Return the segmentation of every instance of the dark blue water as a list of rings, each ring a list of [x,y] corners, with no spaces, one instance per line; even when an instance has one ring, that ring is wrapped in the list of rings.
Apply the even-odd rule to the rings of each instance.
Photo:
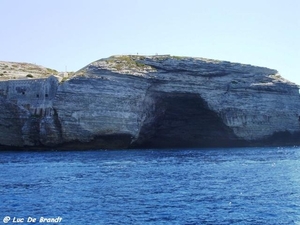
[[[0,224],[4,224],[3,220],[7,215],[12,219],[6,224],[13,224],[13,217],[23,218],[24,222],[18,224],[31,224],[26,222],[29,217],[38,219],[35,224],[40,224],[40,217],[54,218],[61,217],[62,221],[54,224],[207,224],[300,224],[300,148],[242,148],[238,149],[166,150],[143,150],[64,152],[0,152],[0,172],[1,176],[0,191]]]

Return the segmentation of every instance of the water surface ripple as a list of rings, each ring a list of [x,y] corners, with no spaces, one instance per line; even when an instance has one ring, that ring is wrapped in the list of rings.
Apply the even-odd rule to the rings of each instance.
[[[0,225],[5,216],[24,218],[31,217],[63,217],[61,224],[203,224],[214,224],[218,225],[227,224],[300,224],[300,148],[252,148],[181,150],[137,150],[101,151],[4,152],[0,152],[0,171],[1,175],[0,192]],[[7,223],[12,225],[12,220]]]

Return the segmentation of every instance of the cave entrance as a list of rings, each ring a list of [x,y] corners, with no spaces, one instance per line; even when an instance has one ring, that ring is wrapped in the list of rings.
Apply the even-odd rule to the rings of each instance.
[[[226,146],[232,145],[232,141],[236,140],[236,137],[231,129],[225,125],[217,113],[211,110],[206,103],[198,94],[186,93],[157,93],[153,95],[155,105],[154,110],[150,113],[141,130],[138,142],[142,147],[153,148],[175,148],[198,147],[203,147]]]

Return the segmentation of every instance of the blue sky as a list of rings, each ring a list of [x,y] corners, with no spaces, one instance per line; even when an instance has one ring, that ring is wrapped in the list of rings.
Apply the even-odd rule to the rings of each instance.
[[[5,61],[30,62],[49,67],[61,71],[75,71],[96,60],[118,54],[165,54],[202,57],[250,64],[277,69],[283,77],[300,84],[300,0],[253,0],[249,1],[233,0],[147,0],[25,0],[0,0],[0,7],[1,11],[0,18],[1,31],[0,40],[0,60]]]

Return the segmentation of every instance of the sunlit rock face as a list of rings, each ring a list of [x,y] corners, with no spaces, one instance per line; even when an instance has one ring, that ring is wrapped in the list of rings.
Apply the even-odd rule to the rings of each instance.
[[[167,55],[147,56],[115,56],[94,62],[75,73],[73,77],[61,83],[54,77],[22,81],[21,80],[0,82],[0,144],[5,147],[10,146],[23,148],[34,147],[41,148],[84,149],[153,148],[171,148],[227,146],[299,144],[300,122],[300,99],[298,86],[282,78],[276,70],[248,65],[199,58],[177,57]]]

